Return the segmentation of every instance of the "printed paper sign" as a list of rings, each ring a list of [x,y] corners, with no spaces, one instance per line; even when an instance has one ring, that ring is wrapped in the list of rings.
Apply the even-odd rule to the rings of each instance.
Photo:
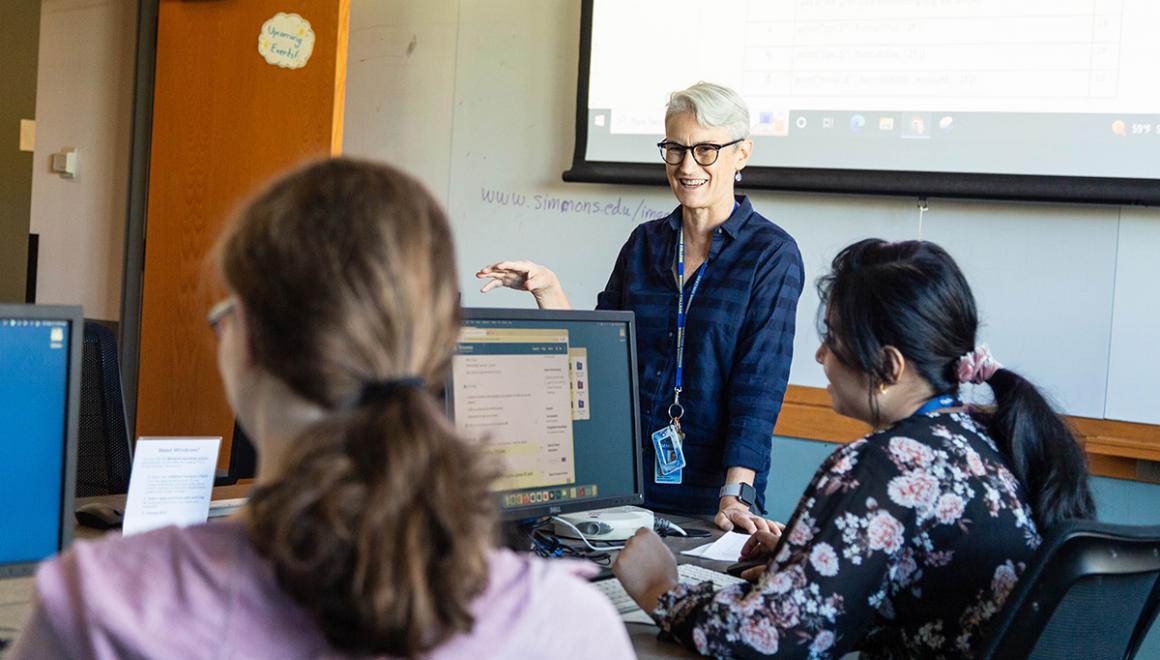
[[[171,525],[185,526],[202,523],[207,519],[221,437],[184,438],[180,437],[141,437],[136,444],[123,523],[123,534],[127,536]]]
[[[315,35],[309,22],[296,13],[279,13],[263,23],[258,40],[258,51],[269,64],[285,68],[296,69],[304,67],[312,54],[315,40]]]
[[[20,126],[19,149],[26,152],[33,152],[35,149],[35,134],[36,124],[35,120],[21,119]]]

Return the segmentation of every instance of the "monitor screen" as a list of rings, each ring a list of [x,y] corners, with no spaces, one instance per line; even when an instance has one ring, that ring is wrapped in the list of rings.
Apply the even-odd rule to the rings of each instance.
[[[447,391],[448,408],[459,432],[485,443],[502,465],[502,476],[494,487],[504,519],[516,519],[642,502],[634,321],[631,312],[550,311],[494,309],[464,309],[464,321]]]
[[[76,307],[41,307],[29,305],[0,305],[0,414],[0,441],[3,445],[4,461],[0,462],[0,501],[5,502],[4,531],[0,536],[0,576],[31,573],[36,563],[59,552],[71,540],[79,383],[81,309]]]

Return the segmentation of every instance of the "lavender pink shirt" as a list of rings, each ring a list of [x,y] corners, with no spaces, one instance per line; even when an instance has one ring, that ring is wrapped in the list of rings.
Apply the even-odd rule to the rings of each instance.
[[[230,521],[181,529],[170,527],[138,536],[77,543],[72,550],[42,565],[37,576],[37,604],[8,658],[90,657],[95,658],[321,658],[341,655],[329,647],[309,616],[277,585],[269,564],[252,550],[241,522]],[[489,584],[473,605],[476,621],[473,631],[453,638],[430,654],[430,658],[634,658],[627,632],[611,603],[578,575],[583,566],[569,562],[549,561],[496,549],[490,553]]]

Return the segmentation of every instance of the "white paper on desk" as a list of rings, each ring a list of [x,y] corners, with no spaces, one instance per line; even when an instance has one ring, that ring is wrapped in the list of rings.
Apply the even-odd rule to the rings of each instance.
[[[725,533],[715,541],[690,550],[685,550],[680,554],[711,560],[735,562],[740,558],[741,550],[750,537],[749,535],[730,531]]]
[[[171,525],[185,526],[202,523],[207,520],[221,437],[140,437],[136,444],[123,522],[123,534],[127,536]]]

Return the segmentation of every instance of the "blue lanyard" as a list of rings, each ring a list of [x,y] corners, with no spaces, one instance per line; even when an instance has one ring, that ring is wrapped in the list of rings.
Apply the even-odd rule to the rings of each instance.
[[[684,250],[683,225],[678,232],[677,281],[679,295],[677,315],[677,342],[676,371],[673,403],[669,408],[669,415],[676,428],[680,430],[679,420],[683,416],[684,410],[680,403],[679,399],[683,383],[683,358],[686,320],[687,314],[704,275],[707,270],[709,264],[707,260],[699,270],[690,291],[687,304],[684,295]],[[734,202],[733,213],[740,207],[739,202]]]
[[[954,395],[942,395],[931,399],[927,401],[918,409],[912,415],[912,417],[933,412],[936,410],[943,408],[957,407],[962,405],[961,399]]]
[[[679,294],[677,316],[677,341],[676,372],[673,404],[669,409],[670,418],[677,424],[684,411],[679,401],[679,397],[682,390],[683,378],[683,358],[686,320],[688,312],[708,265],[707,261],[699,270],[691,288],[687,304],[684,295],[684,245],[683,227],[679,230],[677,268],[677,274]]]

